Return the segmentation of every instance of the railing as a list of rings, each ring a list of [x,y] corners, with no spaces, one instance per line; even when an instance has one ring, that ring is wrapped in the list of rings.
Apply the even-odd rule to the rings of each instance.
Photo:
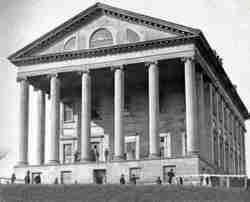
[[[0,184],[12,184],[12,182],[11,178],[0,177]],[[24,180],[20,179],[15,179],[14,183],[17,184],[24,184]]]
[[[248,179],[246,175],[230,175],[210,174],[201,174],[199,175],[180,175],[176,176],[173,180],[173,184],[191,185],[198,186],[218,187],[234,187],[247,188],[247,179]]]

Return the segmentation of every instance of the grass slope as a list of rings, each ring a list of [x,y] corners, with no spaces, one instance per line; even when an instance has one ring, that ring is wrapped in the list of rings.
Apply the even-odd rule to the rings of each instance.
[[[250,202],[250,192],[238,189],[208,188],[202,187],[167,186],[153,185],[144,186],[136,185],[137,186],[127,185],[122,186],[118,185],[0,185],[0,202]]]

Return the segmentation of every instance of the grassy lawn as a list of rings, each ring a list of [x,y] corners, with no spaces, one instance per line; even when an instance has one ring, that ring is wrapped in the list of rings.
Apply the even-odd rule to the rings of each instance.
[[[140,185],[132,186],[134,185],[126,185],[122,186],[118,185],[0,185],[0,202],[250,202],[250,191],[239,189],[208,188],[204,187],[169,186],[151,185],[146,186]]]

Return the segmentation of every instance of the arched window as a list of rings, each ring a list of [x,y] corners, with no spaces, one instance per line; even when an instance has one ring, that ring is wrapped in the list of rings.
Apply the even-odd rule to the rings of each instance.
[[[90,38],[90,46],[88,47],[93,48],[102,47],[110,45],[114,44],[113,43],[113,38],[111,32],[106,29],[102,28],[103,29],[98,29],[98,30],[94,32]]]
[[[132,30],[130,29],[126,29],[127,42],[128,41],[130,43],[136,42],[140,41],[140,38],[138,34]]]
[[[72,37],[66,41],[64,45],[64,50],[69,50],[67,51],[74,50],[75,50],[76,44],[76,37]]]

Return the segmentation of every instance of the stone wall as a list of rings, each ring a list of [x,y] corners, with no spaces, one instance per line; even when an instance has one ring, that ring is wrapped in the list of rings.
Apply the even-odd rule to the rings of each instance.
[[[60,181],[61,176],[61,172],[65,171],[69,171],[72,173],[71,176],[72,183],[76,181],[79,183],[93,183],[93,171],[97,169],[105,169],[107,178],[106,181],[108,183],[119,183],[119,181],[121,174],[124,174],[127,182],[129,182],[130,168],[140,168],[140,178],[137,182],[150,183],[154,183],[159,175],[163,180],[163,172],[164,166],[176,166],[174,169],[176,176],[185,175],[194,175],[198,174],[198,158],[194,157],[192,158],[161,159],[151,160],[129,161],[114,162],[104,163],[85,163],[71,164],[49,165],[35,166],[19,167],[15,167],[14,170],[18,179],[23,179],[28,169],[32,173],[41,173],[42,183],[53,183],[56,177]],[[166,170],[169,171],[169,169]]]

